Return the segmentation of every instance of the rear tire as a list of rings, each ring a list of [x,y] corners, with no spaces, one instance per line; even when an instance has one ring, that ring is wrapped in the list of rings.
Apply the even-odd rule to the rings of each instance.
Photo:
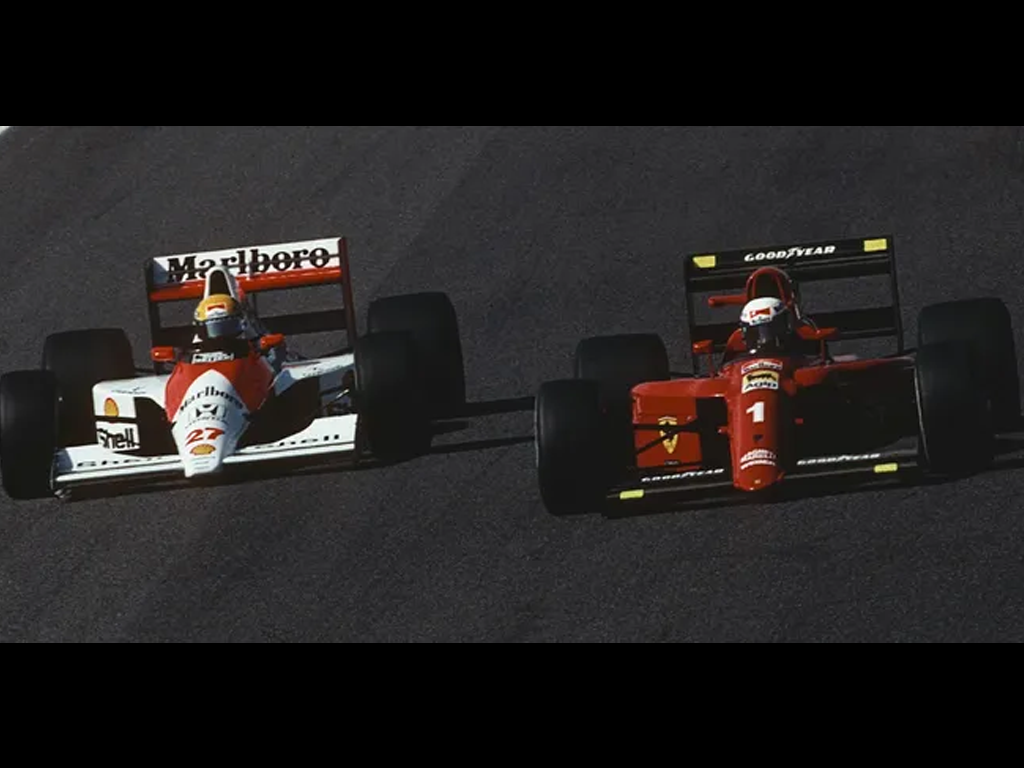
[[[1001,426],[1011,429],[1021,421],[1020,389],[1013,328],[1009,312],[1001,300],[994,298],[981,298],[937,304],[927,307],[920,313],[918,335],[919,347],[950,341],[967,341],[976,349],[983,378],[992,393],[995,424],[997,431]]]
[[[602,397],[609,402],[629,398],[631,389],[640,383],[669,380],[670,375],[668,357],[665,347],[660,337],[654,334],[631,334],[614,336],[594,337],[580,342],[575,352],[574,371],[576,378],[600,382]]]
[[[41,371],[7,373],[0,378],[0,470],[4,489],[10,498],[17,500],[28,500],[52,497],[52,467],[57,446],[58,412],[57,383],[52,373]]]
[[[535,406],[535,438],[536,460],[541,497],[548,512],[558,517],[601,511],[614,459],[608,445],[607,418],[601,406],[599,384],[592,381],[568,380],[543,383],[538,393]]]
[[[670,380],[670,372],[667,351],[661,338],[654,334],[628,334],[615,336],[593,337],[580,342],[575,353],[574,368],[576,379],[598,382],[601,403],[607,410],[610,447],[616,458],[616,466],[627,467],[636,465],[635,439],[633,429],[631,390],[638,384]]]
[[[979,371],[977,352],[967,341],[948,341],[923,347],[918,350],[915,371],[915,386],[917,398],[922,457],[926,471],[932,474],[951,476],[970,474],[991,464],[994,454],[994,443],[990,394]]]
[[[445,293],[420,293],[379,299],[371,303],[368,312],[368,332],[372,334],[386,332],[405,332],[410,334],[420,364],[423,377],[418,386],[424,387],[431,416],[437,418],[453,417],[463,414],[466,401],[466,390],[463,355],[456,311]]]
[[[45,339],[42,365],[43,369],[54,374],[60,399],[59,412],[60,435],[58,444],[67,446],[92,444],[96,441],[94,409],[92,395],[93,387],[99,382],[135,378],[136,372],[130,343],[124,331],[119,329],[96,329],[90,330],[64,332],[50,335]]]
[[[355,356],[356,372],[356,394],[360,431],[373,455],[387,464],[412,458],[426,451],[430,443],[430,426],[426,411],[427,401],[420,383],[421,370],[413,341],[406,333],[376,333],[365,337],[357,344]]]

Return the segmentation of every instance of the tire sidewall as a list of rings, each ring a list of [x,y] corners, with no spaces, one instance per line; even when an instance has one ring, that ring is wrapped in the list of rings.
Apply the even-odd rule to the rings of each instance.
[[[45,498],[53,495],[53,469],[55,452],[58,446],[58,404],[56,380],[52,373],[41,371],[9,373],[0,378],[0,472],[5,490],[11,498],[22,500]]]
[[[968,474],[979,470],[991,463],[994,446],[990,392],[986,388],[984,375],[979,370],[980,356],[973,346],[963,341],[948,341],[921,347],[918,351],[914,375],[914,381],[922,455],[927,473],[951,476]]]
[[[598,383],[590,381],[566,380],[545,383],[538,392],[535,409],[535,462],[542,499],[549,512],[556,516],[579,515],[604,509],[604,491],[608,487],[613,460],[608,441],[606,414],[600,403]]]
[[[368,313],[368,333],[403,332],[409,334],[421,369],[421,385],[435,417],[447,417],[459,415],[465,407],[466,390],[463,353],[457,315],[451,300],[445,293],[419,293],[378,299],[371,303]]]
[[[366,447],[374,457],[386,463],[409,459],[427,449],[430,439],[429,422],[426,415],[426,396],[420,385],[420,367],[413,340],[409,334],[400,332],[384,332],[367,335],[357,344],[355,358],[356,396],[359,419],[359,432]]]

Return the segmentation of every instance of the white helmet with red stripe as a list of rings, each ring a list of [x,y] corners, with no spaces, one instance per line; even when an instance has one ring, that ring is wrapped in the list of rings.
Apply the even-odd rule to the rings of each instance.
[[[793,313],[783,300],[772,297],[765,297],[752,300],[745,305],[741,313],[740,324],[748,351],[752,352],[783,353],[787,348],[794,335]]]

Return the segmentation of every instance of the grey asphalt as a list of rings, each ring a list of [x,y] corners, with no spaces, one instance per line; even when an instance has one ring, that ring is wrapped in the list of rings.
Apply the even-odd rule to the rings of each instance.
[[[1019,127],[417,127],[16,127],[0,136],[0,369],[37,366],[44,336],[54,330],[115,325],[127,329],[140,364],[148,357],[141,261],[161,254],[339,235],[350,237],[357,311],[378,295],[445,289],[461,314],[470,400],[488,402],[529,398],[543,380],[565,376],[576,341],[589,334],[652,330],[662,333],[678,368],[687,348],[680,256],[688,252],[890,233],[897,237],[907,336],[912,342],[917,309],[926,303],[975,295],[998,295],[1009,305],[1023,350],[1024,158]],[[836,495],[771,506],[723,507],[611,521],[598,517],[559,521],[541,509],[534,473],[529,410],[477,418],[465,431],[443,436],[438,452],[397,468],[267,479],[248,485],[113,497],[70,504],[0,502],[0,641],[1016,641],[1024,639],[1024,471],[1012,469],[936,486]]]

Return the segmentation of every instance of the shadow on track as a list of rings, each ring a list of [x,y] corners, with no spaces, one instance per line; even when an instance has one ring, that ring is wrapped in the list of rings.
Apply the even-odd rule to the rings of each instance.
[[[456,434],[471,427],[473,419],[519,412],[530,412],[534,409],[535,398],[531,396],[482,402],[468,404],[462,415],[454,419],[434,424],[434,437],[450,434]],[[532,434],[527,435],[499,438],[490,438],[443,445],[433,445],[428,454],[438,455],[459,453],[507,447],[532,442],[534,438]]]

